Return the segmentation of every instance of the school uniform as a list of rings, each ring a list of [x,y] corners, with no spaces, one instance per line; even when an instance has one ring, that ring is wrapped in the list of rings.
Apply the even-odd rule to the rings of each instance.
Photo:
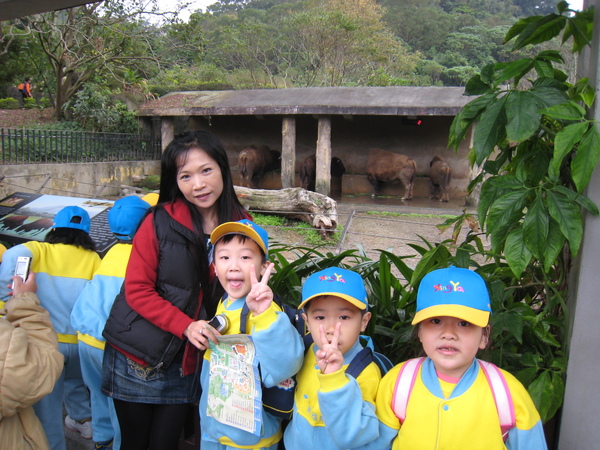
[[[100,389],[105,342],[102,332],[114,301],[121,289],[132,248],[131,243],[117,243],[108,252],[102,260],[99,268],[92,279],[85,287],[79,296],[71,314],[71,322],[78,335],[81,367],[84,380],[90,392],[90,397],[93,413],[92,417],[93,439],[97,442],[103,442],[113,440],[113,448],[120,449],[120,431],[117,418],[112,399],[103,394]]]
[[[260,315],[248,314],[246,329],[250,331],[256,351],[256,356],[260,362],[260,370],[263,386],[268,387],[275,386],[298,372],[302,363],[304,347],[301,337],[291,323],[288,317],[276,303],[272,302],[270,307]],[[281,438],[281,419],[267,412],[263,406],[262,412],[263,422],[260,436],[219,422],[214,418],[207,415],[207,406],[211,350],[205,351],[200,380],[202,391],[199,410],[202,442],[201,446],[202,450],[212,450],[234,448],[276,448]],[[228,328],[223,334],[239,334],[242,308],[246,302],[245,297],[233,301],[226,299],[220,302],[217,309],[217,314],[224,313],[228,320]]]
[[[284,436],[284,443],[287,449],[316,448],[323,450],[331,450],[356,448],[367,449],[379,437],[379,422],[375,410],[375,399],[382,373],[373,361],[355,378],[345,373],[346,368],[363,348],[358,340],[344,355],[344,365],[340,370],[329,374],[323,374],[317,365],[316,356],[317,347],[313,343],[307,352],[302,368],[296,377],[297,383],[294,406],[293,418],[286,428]]]
[[[398,365],[389,371],[381,380],[376,401],[377,414],[381,422],[381,448],[404,449],[472,449],[491,450],[496,449],[525,450],[547,449],[540,417],[528,393],[522,384],[508,372],[501,370],[513,399],[516,422],[516,426],[509,431],[506,443],[503,442],[499,418],[493,394],[487,380],[476,359],[456,385],[438,379],[432,359],[426,358],[418,372],[407,406],[405,422],[401,425],[392,408],[392,401],[398,375],[404,363]]]
[[[31,241],[14,247],[5,252],[0,269],[0,298],[6,300],[9,290],[5,285],[10,284],[18,256],[27,256],[32,258],[31,270],[37,274],[36,279],[40,303],[50,314],[51,321],[58,336],[59,348],[65,359],[64,369],[52,392],[33,406],[43,426],[53,450],[60,450],[66,447],[63,430],[62,407],[64,400],[68,415],[75,420],[82,420],[91,417],[89,395],[81,374],[77,335],[71,324],[70,318],[72,309],[80,293],[87,282],[91,280],[100,263],[100,258],[96,252],[71,245]]]

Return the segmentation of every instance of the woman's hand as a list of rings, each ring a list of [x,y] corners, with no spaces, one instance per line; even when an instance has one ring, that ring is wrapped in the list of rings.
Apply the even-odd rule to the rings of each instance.
[[[20,276],[16,275],[12,277],[14,285],[13,290],[8,295],[16,296],[23,293],[28,292],[37,293],[37,286],[36,282],[35,273],[30,271],[25,282],[24,283]],[[11,287],[11,284],[6,287]]]
[[[221,336],[221,333],[211,326],[210,326],[208,322],[203,320],[197,320],[199,321],[192,322],[183,333],[192,344],[201,350],[206,350],[209,346],[209,340],[213,342],[215,345],[218,344],[218,336]]]

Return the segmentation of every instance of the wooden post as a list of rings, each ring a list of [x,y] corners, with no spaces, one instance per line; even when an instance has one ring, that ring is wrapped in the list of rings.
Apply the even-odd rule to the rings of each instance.
[[[331,154],[331,116],[321,116],[318,120],[318,134],[316,154],[316,177],[315,188],[316,192],[324,195],[328,195],[330,190],[330,176]]]
[[[295,186],[295,172],[296,150],[295,146],[296,142],[296,119],[292,116],[284,116],[282,124],[282,143],[281,166],[281,178],[282,188],[291,188]]]
[[[204,129],[204,127],[205,121],[203,117],[199,116],[190,116],[188,122],[188,127],[190,131],[196,131]]]
[[[161,133],[162,151],[164,152],[169,143],[173,140],[174,136],[174,118],[166,116],[162,117],[161,124]]]

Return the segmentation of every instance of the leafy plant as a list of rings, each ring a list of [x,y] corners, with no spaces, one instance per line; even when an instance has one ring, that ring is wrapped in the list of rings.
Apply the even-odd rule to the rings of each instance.
[[[482,184],[477,216],[482,227],[491,238],[492,249],[488,256],[490,262],[478,269],[491,285],[494,315],[492,321],[493,337],[498,341],[489,350],[491,360],[516,373],[528,388],[544,420],[553,416],[562,403],[566,359],[562,348],[566,337],[567,313],[565,301],[568,290],[567,282],[571,259],[579,250],[583,234],[581,209],[598,216],[598,207],[583,194],[600,157],[600,139],[596,123],[587,118],[587,112],[595,100],[595,93],[585,78],[572,84],[567,81],[567,75],[557,67],[564,59],[558,51],[542,50],[533,56],[520,58],[512,62],[487,65],[466,84],[466,94],[479,96],[464,107],[451,126],[449,145],[457,149],[471,126],[477,122],[470,156],[471,163],[482,167],[482,172],[469,186],[470,191]],[[507,33],[504,41],[513,43],[512,51],[551,40],[562,32],[562,43],[571,38],[573,52],[580,52],[591,40],[593,11],[574,12],[564,0],[557,5],[558,13],[529,17],[518,21]]]
[[[4,99],[0,99],[0,109],[17,109],[19,106],[19,101],[13,98],[2,98]]]

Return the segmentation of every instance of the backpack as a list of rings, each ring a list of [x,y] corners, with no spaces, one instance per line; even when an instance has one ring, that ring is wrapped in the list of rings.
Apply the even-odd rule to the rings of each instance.
[[[294,375],[275,386],[268,388],[262,386],[262,397],[263,407],[272,414],[285,420],[292,418],[296,380]],[[371,362],[375,362],[379,368],[382,376],[390,370],[393,366],[392,362],[384,355],[375,351],[372,339],[368,336],[361,335],[359,338],[364,347],[353,359],[346,369],[345,373],[357,378]],[[302,311],[282,303],[276,296],[273,301],[280,306],[294,327],[303,338],[306,353],[313,342],[312,335],[307,332],[304,320],[302,316]],[[249,309],[245,303],[241,311],[240,333],[246,334],[246,321]]]
[[[504,376],[498,367],[488,361],[477,360],[486,378],[491,389],[500,421],[502,435],[504,443],[507,440],[509,431],[516,426],[515,410],[513,401]],[[392,409],[402,425],[406,417],[406,411],[409,399],[420,368],[426,357],[421,357],[409,360],[405,363],[398,375],[395,385],[392,400]]]

